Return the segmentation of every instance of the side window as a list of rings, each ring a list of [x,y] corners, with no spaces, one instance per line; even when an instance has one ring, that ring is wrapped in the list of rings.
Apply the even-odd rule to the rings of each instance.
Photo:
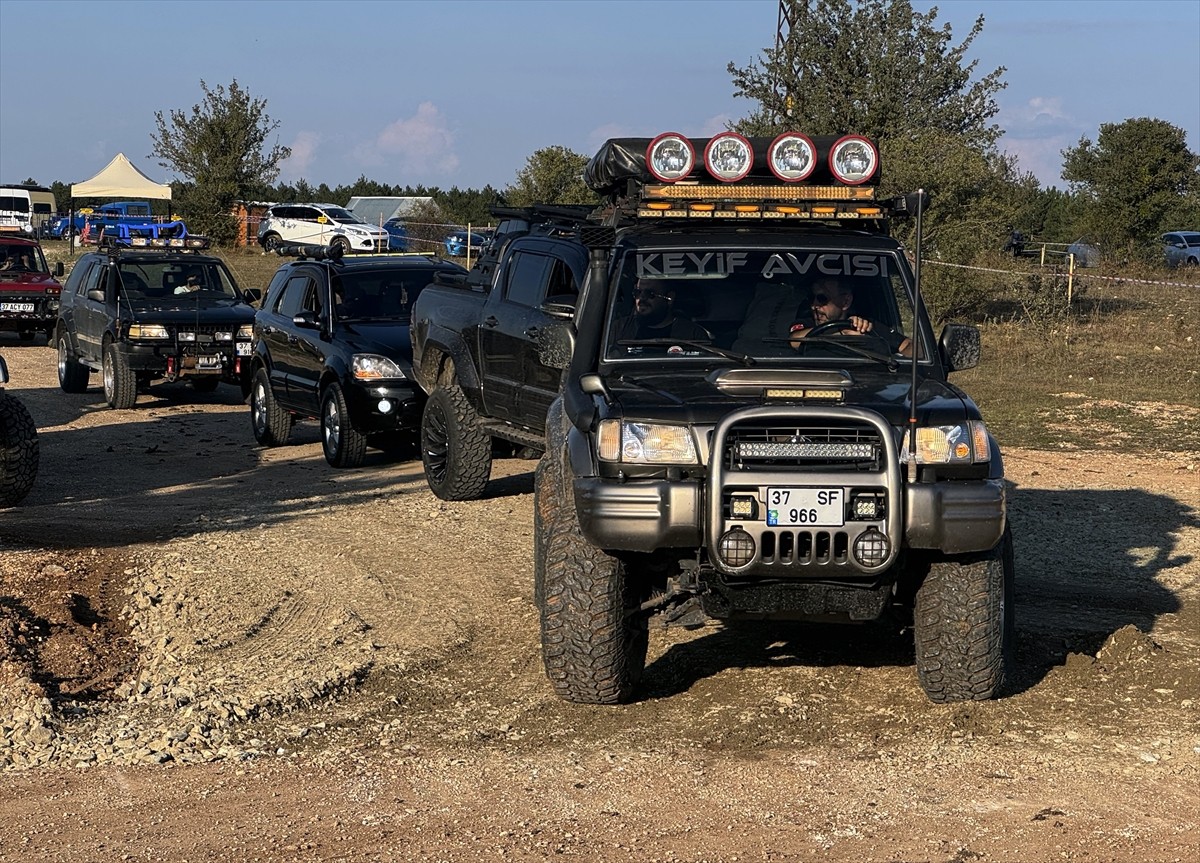
[[[312,222],[316,222],[321,214],[317,211],[311,208],[303,207],[298,207],[295,211],[294,218],[303,221]]]
[[[323,283],[315,281],[310,279],[310,289],[305,295],[303,309],[315,312],[319,318],[324,305],[323,292]]]
[[[574,300],[578,293],[579,287],[569,266],[562,259],[552,259],[546,297],[562,298],[562,300]]]
[[[283,288],[287,280],[288,274],[287,270],[279,270],[273,277],[271,282],[268,287],[262,302],[262,307],[273,310],[277,308],[279,300],[282,294]]]
[[[93,264],[81,264],[72,269],[63,293],[70,294],[80,294],[84,293],[83,286],[86,282],[89,275],[94,266]]]
[[[295,275],[288,279],[276,308],[278,313],[290,319],[304,307],[307,291],[311,280],[305,275]]]
[[[517,252],[509,269],[505,292],[505,300],[531,307],[539,306],[546,296],[546,291],[549,274],[551,259],[543,255],[524,252]]]
[[[107,267],[103,265],[96,265],[94,264],[88,272],[81,284],[80,291],[81,295],[86,295],[88,292],[101,286],[101,277]]]

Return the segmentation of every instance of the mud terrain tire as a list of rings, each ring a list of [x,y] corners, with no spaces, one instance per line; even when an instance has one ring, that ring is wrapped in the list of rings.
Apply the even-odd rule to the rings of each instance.
[[[127,358],[117,350],[116,345],[111,342],[105,345],[103,355],[103,389],[106,401],[114,409],[128,409],[134,406],[137,399],[137,381],[136,376],[129,366]]]
[[[565,469],[546,464],[558,458],[550,452],[541,460],[535,482],[535,593],[538,597],[544,668],[557,694],[567,701],[589,704],[613,704],[629,702],[644,670],[648,644],[648,630],[644,616],[629,614],[640,602],[636,586],[624,562],[595,547],[583,537],[573,504],[561,505],[567,497]],[[560,485],[557,492],[547,487],[556,482]]]
[[[430,395],[422,414],[421,433],[422,460],[428,485],[437,497],[450,502],[478,499],[486,488],[491,470],[491,438],[481,430],[478,416],[459,387],[451,385],[437,388]]]
[[[293,423],[292,415],[280,407],[274,398],[266,368],[261,368],[254,375],[250,390],[250,414],[253,433],[256,441],[261,445],[270,447],[283,445],[287,443]]]
[[[988,553],[934,562],[917,593],[914,610],[914,633],[917,674],[922,687],[931,701],[941,703],[988,699],[999,695],[1011,668],[1014,637],[1014,569],[1011,535],[1007,529],[998,545]]]
[[[13,506],[23,500],[33,486],[39,466],[39,446],[35,422],[24,404],[15,398],[0,392],[0,506]]]

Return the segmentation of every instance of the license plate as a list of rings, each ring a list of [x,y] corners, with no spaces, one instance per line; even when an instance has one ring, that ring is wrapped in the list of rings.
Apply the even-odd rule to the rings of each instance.
[[[252,355],[252,342],[237,342],[235,347],[236,355],[239,356],[248,356]]]
[[[842,526],[844,522],[844,488],[768,488],[767,493],[767,526],[814,526],[821,527]]]
[[[215,356],[207,355],[202,355],[197,357],[197,368],[202,369],[220,369],[222,366],[221,358],[219,355]]]
[[[29,313],[35,311],[35,305],[31,303],[2,302],[0,305],[0,311],[17,312],[24,312]]]

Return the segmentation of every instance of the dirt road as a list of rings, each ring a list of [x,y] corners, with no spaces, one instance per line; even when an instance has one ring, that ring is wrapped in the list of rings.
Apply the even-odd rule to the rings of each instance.
[[[300,425],[294,446],[267,451],[253,445],[247,410],[232,387],[205,396],[180,385],[155,387],[130,411],[108,411],[96,385],[80,396],[58,391],[52,350],[0,335],[13,384],[40,426],[41,472],[28,500],[0,514],[0,860],[310,861],[485,860],[759,861],[1193,860],[1200,846],[1200,466],[1197,454],[1006,451],[1017,562],[1019,675],[1008,697],[990,703],[932,706],[917,686],[908,638],[876,629],[767,625],[655,631],[640,700],[618,709],[568,705],[551,695],[542,675],[531,587],[532,461],[498,460],[487,500],[450,505],[429,494],[417,463],[370,452],[364,468],[337,472],[324,464],[314,426]]]

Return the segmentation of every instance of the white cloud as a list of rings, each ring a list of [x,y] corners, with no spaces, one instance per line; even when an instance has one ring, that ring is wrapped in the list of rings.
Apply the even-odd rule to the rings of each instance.
[[[309,174],[322,139],[319,133],[308,131],[299,132],[290,145],[291,149],[291,155],[280,163],[280,178],[286,182],[303,178],[312,179]]]
[[[413,117],[399,119],[386,126],[374,139],[356,148],[354,152],[363,164],[374,167],[385,165],[399,169],[399,173],[411,175],[441,174],[450,176],[458,167],[461,161],[454,151],[454,136],[438,108],[430,102],[422,102]]]

